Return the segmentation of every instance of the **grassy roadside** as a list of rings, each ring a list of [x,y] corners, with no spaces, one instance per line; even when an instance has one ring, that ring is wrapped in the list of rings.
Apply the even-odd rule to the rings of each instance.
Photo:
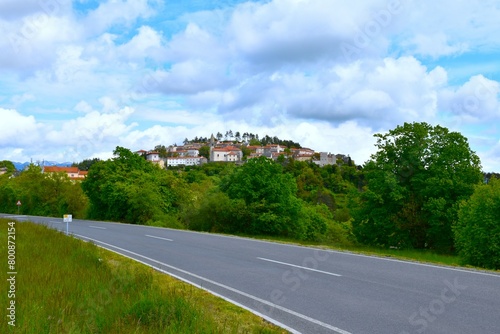
[[[495,271],[463,264],[461,258],[456,255],[439,254],[428,250],[396,249],[386,249],[360,245],[352,245],[340,244],[332,242],[313,242],[301,241],[279,237],[261,236],[241,236],[264,241],[275,242],[300,246],[321,248],[321,249],[344,252],[359,254],[363,255],[381,257],[423,263],[456,267],[460,267],[466,269],[473,269],[498,273],[500,274],[500,270]]]
[[[80,240],[72,238],[39,224],[17,222],[15,226],[16,248],[15,317],[15,328],[2,321],[0,332],[5,333],[190,333],[287,333],[284,330],[268,323],[253,314],[208,293],[134,261]],[[8,220],[0,218],[0,251],[5,275],[10,271],[7,266],[7,242]],[[8,297],[9,284],[4,278],[1,284],[0,306],[4,311],[1,318],[6,318],[8,306],[12,298]]]

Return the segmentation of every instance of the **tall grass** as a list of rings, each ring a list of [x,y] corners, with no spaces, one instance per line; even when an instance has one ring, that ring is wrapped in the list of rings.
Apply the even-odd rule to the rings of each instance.
[[[30,223],[16,223],[16,327],[9,326],[2,319],[0,333],[171,333],[284,333],[285,331],[269,324],[252,314],[194,287],[157,272],[150,268],[81,240],[70,237],[41,225]],[[7,220],[0,219],[0,253],[3,263],[7,264]],[[6,292],[7,282],[2,279],[0,305],[4,312],[1,318],[6,319],[6,309],[9,302]],[[8,270],[4,264],[4,275]]]

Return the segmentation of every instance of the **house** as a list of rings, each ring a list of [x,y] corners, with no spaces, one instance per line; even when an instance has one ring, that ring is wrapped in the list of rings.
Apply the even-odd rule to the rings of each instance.
[[[187,156],[192,157],[198,157],[199,155],[199,149],[195,148],[191,148],[187,149]]]
[[[243,155],[242,150],[234,146],[225,146],[227,147],[219,148],[215,147],[210,149],[210,161],[213,162],[237,162],[242,160]]]
[[[187,156],[185,157],[168,157],[166,160],[167,167],[187,166],[191,166],[200,165],[207,162],[207,158],[198,156],[194,157]]]
[[[265,145],[263,155],[269,158],[273,158],[279,156],[280,153],[284,152],[285,147],[276,144]]]
[[[297,156],[313,156],[315,152],[314,150],[307,148],[294,148],[292,150],[294,157]]]
[[[78,167],[65,167],[49,166],[45,166],[41,169],[43,173],[66,173],[71,180],[84,180],[88,173],[87,171],[80,171]]]
[[[7,173],[7,168],[5,167],[0,167],[0,175],[2,175],[6,173]]]
[[[313,162],[320,166],[321,167],[328,165],[335,165],[336,163],[336,155],[330,153],[324,152],[320,152],[320,160],[314,160]]]
[[[138,151],[137,151],[134,153],[142,156],[145,156],[148,152],[144,150],[140,150]]]
[[[165,162],[164,160],[160,158],[159,152],[153,151],[148,151],[145,156],[147,161],[149,161],[158,165],[162,168],[166,167],[165,166]]]
[[[248,145],[247,148],[253,153],[251,154],[255,153],[258,157],[259,156],[264,154],[264,147],[260,146],[252,145]]]
[[[240,148],[230,145],[226,145],[218,146],[215,141],[215,138],[212,133],[210,140],[210,162],[238,162],[242,161],[243,154]]]

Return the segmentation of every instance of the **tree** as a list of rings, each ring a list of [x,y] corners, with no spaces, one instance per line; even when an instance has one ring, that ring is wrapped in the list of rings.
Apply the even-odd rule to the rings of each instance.
[[[500,179],[492,178],[488,184],[478,185],[473,194],[469,199],[461,203],[458,215],[458,221],[453,228],[456,245],[459,254],[465,263],[492,269],[500,269]]]
[[[81,188],[80,183],[72,182],[69,178],[66,173],[43,173],[40,167],[30,163],[27,169],[22,172],[16,178],[10,178],[6,175],[0,176],[0,212],[9,212],[13,213],[17,211],[16,203],[19,199],[22,204],[21,211],[23,214],[61,217],[63,214],[70,213],[79,218],[83,218],[85,215],[88,201]]]
[[[204,157],[208,159],[210,158],[210,147],[205,145],[201,147],[200,147],[199,151],[199,155]]]
[[[426,123],[406,123],[384,134],[376,134],[378,150],[365,165],[364,173],[368,188],[353,202],[352,212],[354,217],[353,230],[358,240],[363,243],[383,246],[428,248],[451,251],[453,247],[452,223],[457,220],[458,203],[473,194],[474,186],[482,180],[480,161],[476,154],[471,150],[465,137],[440,126],[432,126]]]
[[[159,220],[167,214],[174,214],[185,192],[184,181],[168,171],[162,169],[127,149],[118,146],[114,152],[114,159],[98,162],[92,166],[87,177],[82,183],[82,188],[89,198],[90,202],[89,218],[123,221],[133,223],[145,223],[151,220]]]
[[[14,173],[16,171],[16,167],[15,166],[12,162],[7,160],[2,160],[4,161],[0,161],[0,168],[5,168],[7,169],[7,173],[10,174]]]
[[[74,167],[78,167],[78,169],[84,171],[88,171],[92,165],[101,160],[98,158],[94,158],[92,159],[86,159],[79,163],[73,163],[72,166]]]
[[[160,158],[166,158],[168,155],[168,149],[163,145],[157,145],[154,147],[154,151],[158,152]]]
[[[299,214],[301,210],[301,204],[295,195],[297,189],[295,181],[291,175],[283,173],[282,166],[265,157],[258,157],[250,160],[223,179],[220,186],[221,190],[227,194],[231,200],[243,200],[250,214],[249,222],[246,226],[246,230],[241,232],[256,234],[279,235],[300,237],[304,232],[299,220]],[[237,221],[233,223],[243,225]],[[241,202],[237,203],[241,207]]]

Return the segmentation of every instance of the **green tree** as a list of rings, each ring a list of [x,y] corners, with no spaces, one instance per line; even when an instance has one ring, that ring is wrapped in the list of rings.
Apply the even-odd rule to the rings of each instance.
[[[457,220],[458,203],[471,195],[476,184],[482,180],[480,161],[476,154],[471,150],[465,137],[440,126],[432,126],[426,123],[406,123],[384,134],[376,134],[378,150],[365,165],[364,174],[367,184],[367,189],[361,193],[359,199],[350,203],[357,203],[351,210],[354,218],[353,229],[358,240],[363,243],[384,246],[427,248],[449,251],[453,249],[452,223]]]
[[[168,155],[168,148],[163,145],[156,145],[153,150],[159,153],[160,158],[166,158]]]
[[[18,176],[14,178],[10,178],[3,174],[0,178],[0,212],[6,212],[13,213],[17,211],[16,203],[19,199],[23,205],[19,208],[23,214],[62,217],[63,214],[69,213],[73,214],[76,218],[83,218],[86,212],[88,201],[82,190],[79,182],[75,182],[70,180],[66,173],[42,173],[42,169],[38,166],[32,164]]]
[[[73,162],[72,167],[78,167],[78,169],[84,171],[88,171],[92,165],[101,160],[98,158],[94,158],[92,159],[86,159],[79,163],[74,163]]]
[[[173,173],[165,170],[122,147],[117,147],[114,153],[114,158],[107,161],[101,161],[92,166],[87,177],[81,184],[90,201],[89,218],[122,221],[132,223],[145,223],[149,221],[162,219],[168,214],[175,214],[185,193],[184,180]]]
[[[5,168],[7,169],[7,173],[10,174],[14,173],[16,170],[15,166],[12,162],[7,160],[2,160],[4,161],[0,161],[0,168]]]
[[[210,158],[210,147],[206,145],[205,145],[201,147],[200,147],[199,151],[199,155],[204,157],[208,159]]]
[[[473,194],[469,199],[461,203],[458,217],[458,221],[453,227],[456,246],[459,254],[465,263],[492,269],[500,269],[500,180],[492,178],[488,184],[478,185]]]
[[[249,157],[252,152],[248,147],[247,145],[243,145],[242,144],[241,149],[243,155],[242,159],[245,160]]]
[[[295,195],[297,189],[295,181],[291,175],[283,173],[282,166],[265,157],[259,158],[251,159],[222,180],[220,188],[228,195],[231,200],[243,200],[251,214],[249,228],[243,232],[255,234],[280,235],[302,237],[304,232],[298,218],[302,205]]]

